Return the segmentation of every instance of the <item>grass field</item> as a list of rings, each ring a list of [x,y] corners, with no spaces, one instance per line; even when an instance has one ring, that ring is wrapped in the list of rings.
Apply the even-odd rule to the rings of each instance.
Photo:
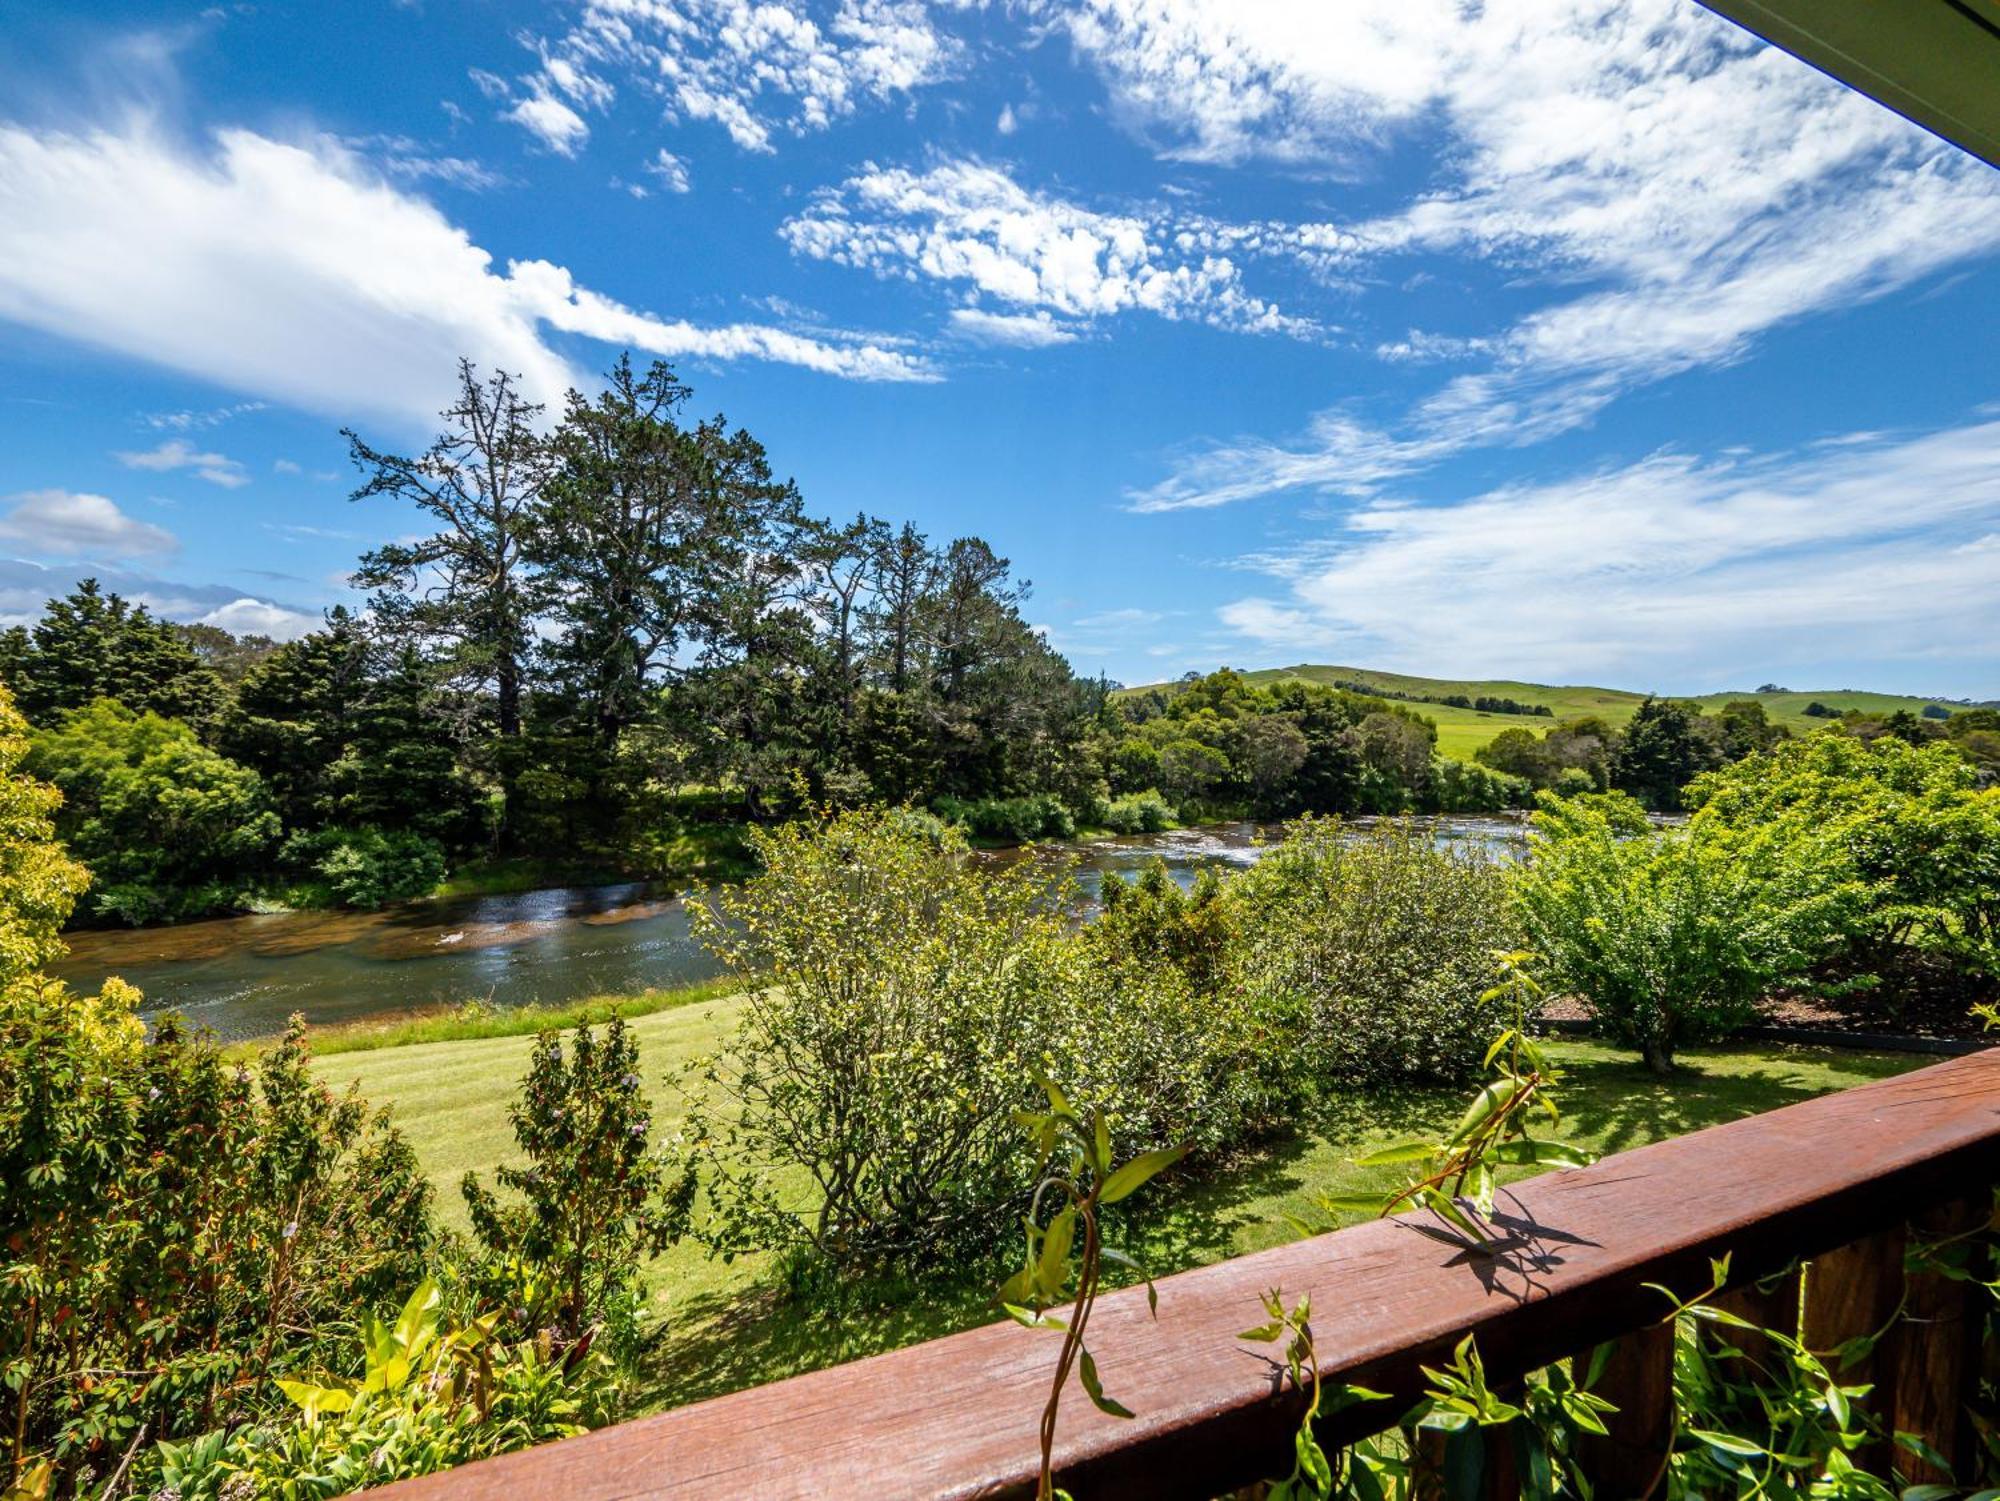
[[[1551,708],[1557,721],[1593,713],[1616,725],[1624,724],[1647,695],[1642,692],[1582,685],[1548,685],[1506,680],[1444,680],[1333,665],[1300,664],[1295,666],[1243,672],[1245,680],[1259,685],[1294,678],[1325,684],[1350,683],[1399,694],[1503,697]],[[1838,711],[1890,712],[1903,708],[1917,714],[1937,700],[1856,690],[1838,689],[1778,693],[1724,692],[1692,697],[1710,712],[1735,699],[1757,698],[1772,719],[1801,735],[1824,723],[1802,712],[1815,701]],[[1522,726],[1539,733],[1554,722],[1542,717],[1487,713],[1422,701],[1411,706],[1437,724],[1439,752],[1465,761],[1503,729]]]
[[[723,1265],[684,1245],[650,1265],[647,1285],[660,1330],[632,1405],[634,1413],[677,1404],[986,1322],[991,1283],[980,1279],[954,1288],[894,1286],[847,1290],[837,1299],[786,1300],[762,1257]],[[1125,1228],[1125,1240],[1160,1274],[1280,1244],[1296,1236],[1290,1217],[1315,1219],[1317,1197],[1386,1183],[1389,1170],[1356,1170],[1350,1159],[1384,1143],[1455,1119],[1463,1100],[1447,1091],[1360,1094],[1328,1110],[1297,1138],[1189,1181],[1139,1207],[1144,1219]],[[1628,1056],[1592,1043],[1563,1041],[1550,1048],[1567,1069],[1565,1136],[1600,1152],[1617,1151],[1905,1070],[1929,1060],[1908,1055],[1742,1047],[1693,1050],[1676,1078],[1661,1083]],[[314,1066],[332,1083],[358,1082],[368,1099],[391,1108],[437,1187],[443,1220],[464,1226],[458,1182],[468,1168],[484,1171],[514,1155],[507,1109],[528,1061],[529,1037],[501,1037],[378,1048],[323,1057]],[[689,1059],[720,1047],[742,1003],[726,998],[692,1001],[634,1019],[659,1134],[672,1133],[685,1111],[669,1081]]]

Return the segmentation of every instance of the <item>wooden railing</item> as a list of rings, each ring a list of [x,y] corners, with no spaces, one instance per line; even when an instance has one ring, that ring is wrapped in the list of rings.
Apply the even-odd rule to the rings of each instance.
[[[1270,1347],[1242,1344],[1237,1331],[1260,1321],[1260,1292],[1311,1293],[1316,1346],[1328,1380],[1362,1383],[1399,1399],[1349,1408],[1324,1427],[1329,1448],[1391,1423],[1465,1334],[1474,1333],[1491,1378],[1502,1383],[1611,1339],[1618,1342],[1600,1389],[1621,1408],[1590,1462],[1601,1497],[1637,1496],[1656,1478],[1671,1425],[1671,1332],[1656,1282],[1690,1295],[1708,1286],[1711,1257],[1731,1256],[1731,1299],[1768,1327],[1789,1327],[1800,1314],[1814,1350],[1893,1325],[1854,1380],[1874,1383],[1876,1412],[1956,1458],[1969,1438],[1962,1405],[1977,1368],[1982,1323],[1965,1283],[1902,1271],[1905,1235],[1983,1224],[2000,1171],[2000,1050],[1992,1050],[1612,1156],[1587,1169],[1539,1176],[1503,1193],[1499,1217],[1512,1239],[1496,1257],[1466,1255],[1392,1220],[1370,1223],[1162,1279],[1156,1320],[1139,1289],[1104,1296],[1091,1320],[1092,1346],[1115,1394],[1138,1414],[1129,1422],[1099,1415],[1077,1392],[1064,1406],[1057,1451],[1060,1481],[1078,1497],[1208,1498],[1287,1470],[1300,1407],[1269,1360]],[[1032,1496],[1039,1457],[1034,1428],[1054,1362],[1054,1340],[1006,1322],[389,1488],[396,1501],[491,1498],[926,1498]],[[1795,1273],[1759,1287],[1808,1257],[1801,1294]],[[1929,1478],[1910,1455],[1897,1456],[1911,1479]]]

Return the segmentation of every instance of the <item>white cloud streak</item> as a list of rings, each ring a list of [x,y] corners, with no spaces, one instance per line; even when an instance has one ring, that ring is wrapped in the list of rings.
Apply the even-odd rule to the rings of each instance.
[[[218,452],[197,450],[187,439],[175,438],[161,442],[151,450],[118,452],[115,456],[124,467],[153,472],[168,472],[191,468],[199,478],[225,488],[239,488],[249,483],[250,479],[242,463]]]
[[[445,402],[457,356],[517,373],[531,398],[553,404],[580,375],[543,328],[634,344],[658,353],[773,360],[858,379],[929,379],[920,360],[876,346],[841,344],[748,324],[711,329],[634,312],[573,283],[567,270],[533,259],[495,273],[492,256],[430,203],[391,184],[336,142],[288,144],[243,130],[221,132],[209,153],[185,149],[137,121],[124,128],[75,135],[0,125],[0,316],[268,398],[345,418],[374,414],[427,421]]]
[[[1223,607],[1222,624],[1256,646],[1460,675],[1551,676],[1590,673],[1637,683],[1702,662],[1732,679],[1789,663],[1971,657],[2000,630],[2000,422],[1987,422],[1896,440],[1868,434],[1792,453],[1703,461],[1676,452],[1562,482],[1506,487],[1453,504],[1407,505],[1378,500],[1356,510],[1332,539],[1246,560],[1287,587],[1283,599],[1257,593]]]

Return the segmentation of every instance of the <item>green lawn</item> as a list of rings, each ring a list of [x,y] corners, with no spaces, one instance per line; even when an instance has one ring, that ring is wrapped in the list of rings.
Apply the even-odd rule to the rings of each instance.
[[[641,1412],[750,1385],[988,1321],[990,1285],[851,1288],[836,1299],[785,1300],[759,1257],[723,1265],[684,1245],[652,1264],[647,1281],[661,1330],[633,1407]],[[1357,1096],[1330,1110],[1298,1138],[1188,1182],[1140,1207],[1144,1218],[1124,1233],[1157,1275],[1275,1245],[1295,1237],[1291,1217],[1315,1220],[1317,1197],[1388,1183],[1390,1170],[1359,1171],[1349,1160],[1382,1143],[1455,1119],[1463,1098],[1450,1092],[1409,1090]],[[1659,1082],[1628,1056],[1592,1043],[1563,1041],[1549,1049],[1567,1069],[1565,1136],[1601,1152],[1619,1151],[1932,1062],[1913,1055],[1759,1047],[1695,1049],[1672,1081]],[[505,1037],[403,1046],[325,1056],[315,1065],[330,1082],[357,1081],[371,1101],[390,1106],[439,1189],[439,1208],[447,1223],[465,1223],[457,1183],[468,1168],[486,1170],[513,1155],[507,1108],[527,1061],[531,1038]],[[660,1132],[672,1132],[683,1111],[667,1081],[686,1060],[718,1048],[741,1002],[725,998],[695,1001],[634,1019]]]

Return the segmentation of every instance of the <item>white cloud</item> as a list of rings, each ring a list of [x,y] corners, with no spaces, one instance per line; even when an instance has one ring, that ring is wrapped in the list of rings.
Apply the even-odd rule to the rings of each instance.
[[[998,167],[962,160],[941,163],[921,173],[872,165],[837,188],[818,192],[807,210],[785,222],[780,231],[795,253],[892,276],[968,284],[995,302],[1079,318],[1106,316],[1136,309],[1243,331],[1311,333],[1313,325],[1246,291],[1231,249],[1263,250],[1257,232],[1196,220],[1178,223],[1155,213],[1107,213],[1024,189]]]
[[[1028,314],[1001,314],[975,308],[961,307],[951,310],[950,318],[955,330],[964,336],[977,342],[1021,348],[1044,348],[1073,342],[1079,336],[1074,326],[1056,321],[1045,311]]]
[[[1218,444],[1177,464],[1165,482],[1138,495],[1142,510],[1218,504],[1299,484],[1366,494],[1369,486],[1472,446],[1531,443],[1583,423],[1634,386],[1741,357],[1764,332],[1794,319],[1878,297],[1963,258],[2000,247],[2000,185],[1984,167],[1703,9],[1680,0],[1556,0],[1528,6],[1463,7],[1452,0],[1358,0],[1314,7],[1276,0],[1086,0],[1038,7],[1105,76],[1117,113],[1167,155],[1225,164],[1260,158],[1325,177],[1372,176],[1390,151],[1435,132],[1437,175],[1384,212],[1342,223],[1306,261],[1330,277],[1380,276],[1397,258],[1451,256],[1508,279],[1507,307],[1539,287],[1541,306],[1485,329],[1379,341],[1385,359],[1480,357],[1486,364],[1384,422],[1333,409],[1297,438]]]
[[[1288,586],[1289,598],[1249,595],[1222,608],[1222,624],[1258,646],[1458,675],[1552,676],[1591,673],[1631,682],[1704,664],[1726,679],[1782,664],[1978,655],[2000,630],[2000,422],[1987,422],[1911,438],[1860,437],[1790,453],[1702,460],[1675,453],[1560,482],[1507,487],[1451,504],[1370,503],[1347,517],[1340,532],[1320,542],[1245,560]]]
[[[238,635],[263,635],[282,642],[294,640],[318,628],[321,623],[320,617],[251,597],[240,597],[201,616],[198,623],[214,626]]]
[[[0,316],[233,387],[350,420],[375,414],[428,422],[446,401],[457,356],[517,373],[530,399],[555,403],[580,374],[543,336],[544,325],[578,332],[586,309],[616,306],[569,282],[568,272],[537,260],[496,275],[491,255],[429,203],[392,185],[336,143],[285,144],[241,129],[219,134],[212,152],[188,151],[137,123],[76,136],[0,125]],[[928,373],[914,360],[741,325],[714,331],[627,315],[634,325],[592,335],[723,358],[767,358],[864,378],[922,378]]]
[[[939,29],[923,0],[677,0],[577,0],[567,32],[533,42],[542,66],[521,80],[525,95],[508,115],[567,156],[580,146],[589,128],[576,109],[608,110],[622,87],[656,99],[670,121],[704,121],[720,125],[741,149],[769,153],[777,134],[804,135],[854,114],[865,104],[884,104],[956,73],[964,46]],[[512,95],[507,85],[488,74],[477,79],[490,94]]]
[[[107,496],[53,488],[21,493],[0,517],[0,542],[45,556],[68,558],[129,558],[170,554],[178,549],[177,538],[164,528],[131,517]]]
[[[125,467],[154,472],[165,472],[190,468],[202,479],[226,488],[239,488],[250,483],[249,476],[240,462],[218,452],[197,450],[187,439],[176,438],[162,441],[154,449],[142,451],[119,451],[115,456]]]
[[[686,161],[662,147],[644,169],[658,180],[665,191],[679,194],[689,193],[692,184]]]
[[[206,410],[187,410],[146,414],[144,420],[148,426],[157,429],[183,432],[203,429],[219,425],[236,417],[264,410],[267,404],[260,401],[246,401]]]
[[[588,138],[589,127],[579,114],[565,103],[545,93],[531,93],[507,111],[503,117],[524,127],[552,152],[566,157],[576,155]]]
[[[662,320],[627,308],[588,289],[575,287],[567,271],[546,261],[510,262],[509,278],[523,305],[552,327],[606,342],[630,346],[667,358],[693,356],[727,360],[748,357],[802,366],[822,373],[863,380],[922,381],[936,378],[925,363],[899,350],[844,334],[827,338],[811,337],[764,325],[746,323],[704,328],[681,320]]]
[[[279,458],[273,461],[274,472],[290,476],[298,476],[304,473],[303,467],[295,461],[283,458]]]

